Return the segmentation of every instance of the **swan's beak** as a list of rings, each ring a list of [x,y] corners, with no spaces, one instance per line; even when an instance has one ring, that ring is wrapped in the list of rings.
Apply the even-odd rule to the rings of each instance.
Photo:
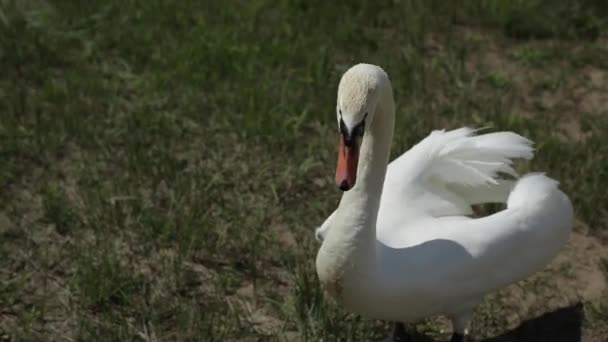
[[[335,180],[341,191],[348,191],[355,185],[357,172],[359,148],[357,143],[357,139],[346,140],[344,134],[340,134],[340,138],[338,152],[338,159]]]

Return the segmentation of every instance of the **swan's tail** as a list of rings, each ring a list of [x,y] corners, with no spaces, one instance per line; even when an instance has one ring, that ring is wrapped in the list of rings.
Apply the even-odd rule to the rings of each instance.
[[[559,217],[561,220],[572,221],[573,217],[573,209],[569,199],[558,187],[558,181],[548,177],[542,173],[531,173],[525,175],[517,181],[508,198],[507,205],[508,208],[522,208],[533,211],[537,208],[539,212],[546,212],[550,209],[559,209],[560,213]]]
[[[556,254],[567,240],[574,223],[574,212],[570,199],[558,187],[559,182],[546,176],[542,173],[532,173],[524,176],[518,180],[508,198],[507,205],[507,210],[516,209],[523,229],[529,229],[536,233],[531,236],[536,237],[540,243],[545,239],[553,242],[542,246],[547,256]],[[551,251],[547,249],[555,249]]]

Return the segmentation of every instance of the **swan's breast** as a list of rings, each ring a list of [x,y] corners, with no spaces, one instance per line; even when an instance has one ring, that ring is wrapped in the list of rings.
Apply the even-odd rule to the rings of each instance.
[[[338,301],[341,299],[343,291],[343,286],[341,280],[342,279],[334,279],[326,281],[321,281],[321,286],[324,291],[333,298]]]
[[[337,257],[329,255],[325,255],[323,248],[322,248],[317,255],[316,264],[317,275],[322,289],[326,292],[333,298],[339,302],[343,292],[344,272],[335,261]]]

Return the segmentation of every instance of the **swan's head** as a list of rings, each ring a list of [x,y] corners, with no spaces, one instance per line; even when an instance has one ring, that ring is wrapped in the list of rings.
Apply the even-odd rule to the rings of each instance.
[[[379,100],[381,87],[388,80],[388,76],[380,67],[369,64],[357,64],[344,73],[339,83],[336,110],[340,137],[339,142],[338,160],[335,180],[341,190],[348,191],[355,185],[357,173],[359,150],[361,143],[373,120]]]

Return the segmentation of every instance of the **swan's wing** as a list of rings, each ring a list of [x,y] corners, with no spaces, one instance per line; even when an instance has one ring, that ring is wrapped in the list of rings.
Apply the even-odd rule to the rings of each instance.
[[[386,270],[382,273],[391,278],[384,281],[395,286],[403,286],[417,280],[416,288],[432,288],[438,292],[464,295],[476,291],[478,295],[518,280],[543,267],[555,256],[567,240],[573,225],[573,209],[569,198],[560,190],[556,181],[542,174],[529,174],[518,180],[508,198],[506,209],[486,217],[473,219],[462,217],[426,218],[407,223],[412,227],[395,230],[390,234],[384,231],[379,232],[379,251],[382,262],[378,263]]]
[[[499,132],[476,135],[474,130],[467,127],[449,131],[435,131],[390,164],[388,170],[384,189],[390,193],[387,200],[410,204],[415,203],[419,210],[426,210],[434,216],[457,215],[466,215],[471,213],[470,205],[491,202],[505,202],[513,185],[513,181],[498,179],[501,173],[517,177],[518,175],[512,166],[513,160],[518,158],[529,159],[533,157],[532,141],[512,132]]]

